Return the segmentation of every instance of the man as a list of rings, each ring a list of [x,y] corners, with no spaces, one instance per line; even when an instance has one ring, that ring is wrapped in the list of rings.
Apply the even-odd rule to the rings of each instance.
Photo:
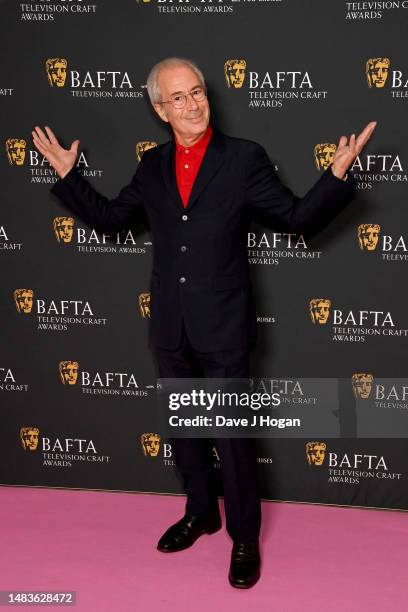
[[[168,58],[152,68],[147,81],[149,97],[156,112],[173,130],[173,140],[145,152],[130,184],[122,189],[118,197],[110,201],[96,192],[75,168],[79,140],[74,141],[68,150],[63,149],[50,129],[36,127],[33,133],[34,143],[62,178],[51,189],[72,211],[100,231],[115,232],[135,223],[144,206],[153,233],[154,255],[151,288],[151,340],[161,378],[247,378],[249,374],[249,350],[255,343],[256,318],[251,289],[246,249],[246,234],[250,216],[255,215],[279,231],[316,231],[328,223],[353,197],[353,185],[343,179],[347,170],[372,133],[376,123],[369,123],[359,138],[341,136],[333,162],[304,198],[299,199],[280,182],[264,149],[254,142],[225,136],[209,124],[210,112],[203,74],[193,63],[181,58]],[[259,534],[261,522],[260,502],[256,484],[256,456],[253,439],[217,439],[216,444],[221,459],[227,530],[233,541],[229,580],[234,587],[247,588],[255,584],[260,575]],[[190,547],[199,536],[216,532],[222,527],[212,469],[211,440],[198,438],[172,440],[177,466],[183,476],[187,499],[185,516],[167,530],[158,543],[158,551],[173,552]]]

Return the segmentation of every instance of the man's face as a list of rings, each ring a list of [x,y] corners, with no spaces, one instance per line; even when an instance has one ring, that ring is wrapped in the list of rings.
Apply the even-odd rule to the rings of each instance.
[[[187,96],[187,101],[185,107],[177,110],[171,103],[159,104],[154,104],[155,110],[164,121],[169,122],[178,140],[182,140],[189,139],[200,136],[208,127],[210,115],[210,110],[208,100],[206,97],[201,102],[196,102],[191,96]],[[193,70],[184,64],[176,67],[163,69],[159,72],[158,81],[161,94],[161,99],[164,101],[169,100],[172,95],[179,93],[188,94],[193,88],[203,85]]]
[[[389,65],[385,62],[379,61],[374,63],[374,66],[369,70],[370,74],[373,85],[378,88],[382,88],[385,84],[388,74]]]

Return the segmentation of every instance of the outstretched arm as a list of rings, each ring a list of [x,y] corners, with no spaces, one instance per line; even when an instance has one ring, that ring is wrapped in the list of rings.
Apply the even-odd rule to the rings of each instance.
[[[141,161],[130,183],[122,189],[117,197],[110,200],[96,191],[80,174],[76,169],[75,164],[78,152],[79,140],[75,140],[69,149],[64,149],[59,143],[53,132],[49,127],[45,127],[45,132],[37,126],[32,133],[34,143],[39,151],[56,171],[60,178],[51,189],[52,193],[58,196],[71,211],[100,232],[117,232],[132,224],[140,218],[143,206],[143,201],[141,191],[141,178],[143,174],[143,165]]]
[[[301,198],[295,196],[291,190],[282,183],[276,174],[265,150],[258,145],[250,162],[246,182],[247,194],[247,201],[255,218],[269,226],[276,231],[283,231],[311,235],[316,233],[324,227],[348,204],[355,194],[354,182],[350,178],[343,180],[345,174],[370,137],[375,127],[375,122],[370,122],[357,139],[352,135],[348,141],[345,135],[341,137],[332,165],[328,168],[305,195]]]
[[[52,130],[47,126],[45,126],[45,132],[37,125],[32,132],[34,145],[56,171],[60,178],[64,178],[75,164],[78,152],[79,140],[75,140],[71,145],[70,149],[65,149],[61,146]]]
[[[374,121],[369,123],[359,135],[357,140],[355,134],[352,134],[348,140],[346,136],[341,136],[333,159],[332,170],[335,176],[342,179],[355,159],[361,152],[371,136],[376,126],[377,122]]]

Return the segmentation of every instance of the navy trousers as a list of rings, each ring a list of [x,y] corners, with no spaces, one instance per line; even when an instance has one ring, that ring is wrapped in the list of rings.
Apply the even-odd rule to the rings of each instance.
[[[234,542],[247,542],[258,538],[261,524],[261,506],[258,491],[255,439],[231,438],[172,438],[168,440],[172,445],[176,465],[183,478],[184,488],[187,496],[186,511],[197,516],[204,516],[218,511],[217,475],[213,466],[214,458],[212,451],[215,443],[221,462],[222,478],[227,531]],[[235,350],[222,352],[202,353],[193,349],[183,328],[182,341],[177,350],[154,349],[156,363],[160,378],[249,378],[249,350]]]

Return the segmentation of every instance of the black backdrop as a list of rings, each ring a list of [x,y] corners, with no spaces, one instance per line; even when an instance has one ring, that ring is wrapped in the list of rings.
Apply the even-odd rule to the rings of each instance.
[[[1,274],[0,418],[1,428],[0,482],[6,484],[178,493],[182,491],[167,441],[160,433],[155,396],[155,372],[147,344],[148,313],[139,304],[148,289],[153,245],[148,230],[138,227],[129,235],[105,238],[72,217],[49,191],[56,174],[35,150],[30,134],[34,125],[50,125],[65,145],[81,139],[79,167],[99,191],[112,197],[129,181],[137,164],[136,143],[167,141],[169,133],[152,112],[144,85],[150,67],[165,56],[178,55],[194,59],[206,75],[214,124],[227,134],[256,140],[266,148],[282,180],[298,194],[304,194],[319,176],[315,156],[316,145],[337,143],[340,135],[359,131],[370,119],[379,121],[375,135],[351,171],[358,183],[358,195],[346,211],[313,241],[279,235],[254,224],[247,242],[258,306],[260,338],[252,359],[252,372],[266,387],[271,379],[287,382],[288,395],[301,397],[299,378],[341,378],[342,400],[354,404],[352,375],[364,373],[370,389],[364,405],[374,412],[406,414],[405,388],[408,316],[406,308],[405,270],[408,244],[406,195],[408,150],[405,131],[408,96],[408,61],[405,50],[408,9],[407,2],[279,1],[170,2],[37,0],[33,2],[2,2],[0,103],[3,147],[0,220]],[[407,509],[408,459],[405,427],[392,438],[376,437],[258,440],[259,470],[263,498]],[[46,60],[66,60],[66,80],[62,87],[49,85]],[[246,72],[242,87],[227,86],[223,63],[232,58]],[[327,324],[313,323],[309,312],[310,299],[331,300]],[[61,384],[60,361],[77,361],[79,372],[75,385]],[[378,242],[358,244],[358,226],[368,223]],[[323,460],[308,462],[305,443],[319,442]],[[66,222],[74,231],[58,241],[54,225]],[[157,452],[144,453],[143,434],[158,442]],[[365,67],[371,57],[375,73],[370,88]],[[17,311],[22,301],[33,298],[31,312]],[[388,74],[384,84],[374,78],[380,65]],[[386,406],[379,403],[382,379]],[[20,437],[33,439],[32,451]]]

